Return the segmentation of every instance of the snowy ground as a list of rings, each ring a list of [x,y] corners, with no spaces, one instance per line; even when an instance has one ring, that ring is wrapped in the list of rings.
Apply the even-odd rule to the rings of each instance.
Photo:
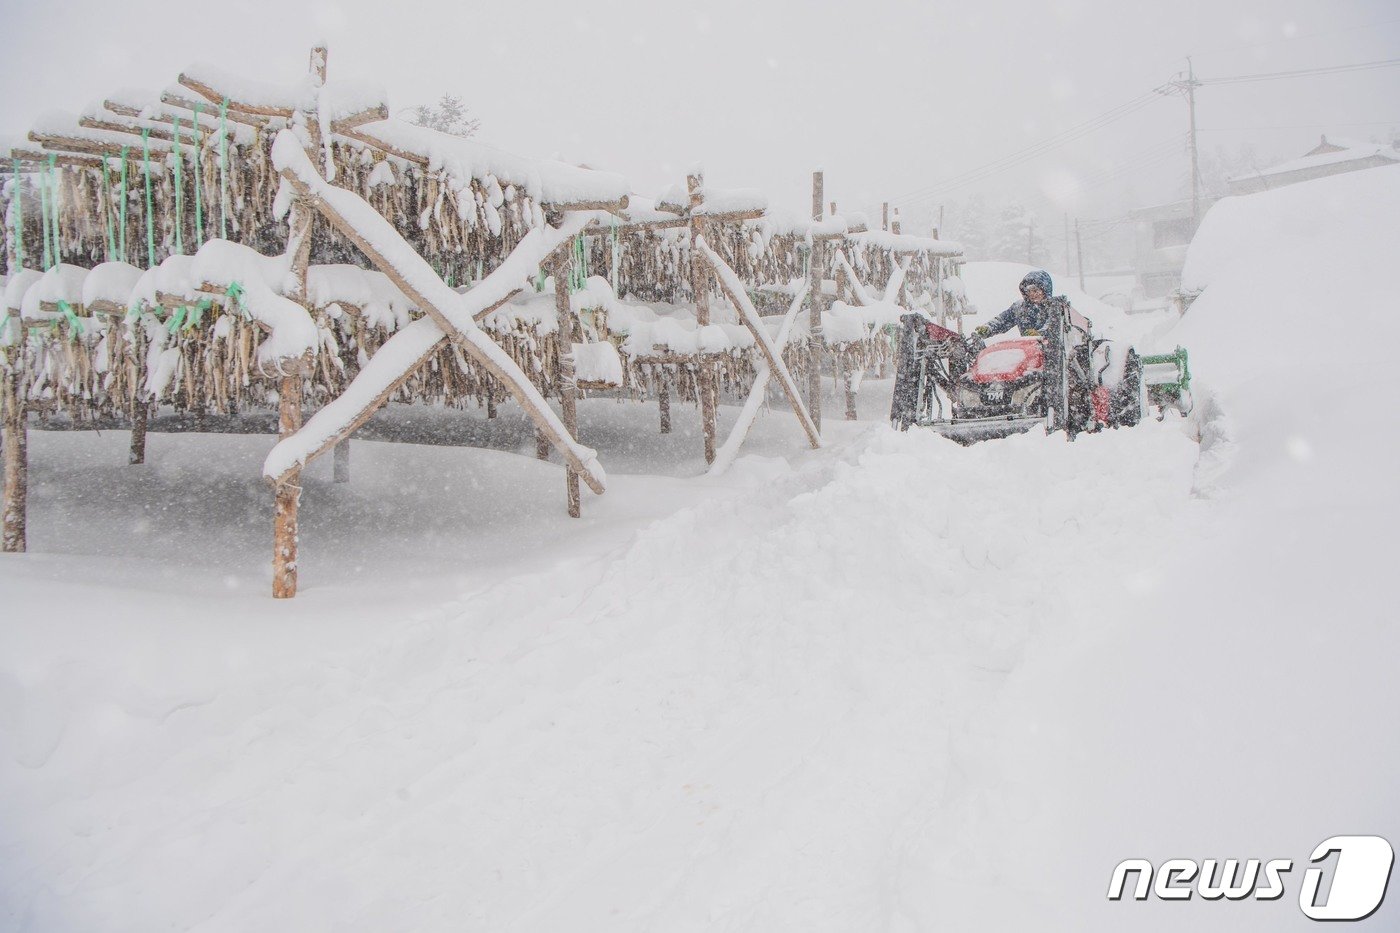
[[[768,411],[735,468],[719,480],[700,476],[694,412],[677,408],[676,435],[657,437],[654,408],[593,400],[583,408],[584,442],[599,447],[611,487],[568,521],[559,468],[530,459],[531,437],[517,415],[456,425],[491,449],[356,442],[352,484],[335,486],[320,462],[306,483],[301,596],[288,604],[267,598],[270,497],[255,477],[269,437],[154,434],[147,467],[125,467],[123,434],[34,433],[31,554],[0,562],[7,623],[0,628],[0,915],[18,930],[1175,930],[1307,929],[1295,893],[1313,844],[1340,832],[1400,836],[1395,613],[1390,609],[1395,443],[1384,429],[1383,358],[1400,333],[1383,279],[1397,248],[1400,173],[1364,182],[1340,178],[1256,197],[1207,219],[1198,274],[1207,290],[1170,339],[1191,346],[1199,379],[1197,415],[1067,442],[1032,434],[965,449],[925,433],[896,434],[881,424],[890,384],[866,382],[860,423],[827,420],[827,448],[805,452],[790,413]],[[1125,858],[1293,858],[1299,866],[1277,903],[1110,903],[1103,897],[1114,864]],[[1324,297],[1306,278],[1264,295],[1258,284],[1301,262],[1340,268]],[[1329,367],[1337,393],[1304,391],[1296,367],[1325,351],[1355,364]],[[1323,297],[1348,311],[1365,341],[1310,330]],[[1361,928],[1389,929],[1400,915],[1393,898]],[[1239,253],[1247,235],[1274,247]],[[1330,242],[1294,238],[1293,224]]]

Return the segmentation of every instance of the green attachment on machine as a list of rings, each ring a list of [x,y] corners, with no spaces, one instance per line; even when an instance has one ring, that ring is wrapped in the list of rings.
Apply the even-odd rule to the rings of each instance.
[[[1188,360],[1188,354],[1185,348],[1178,345],[1172,353],[1146,356],[1141,357],[1141,362],[1144,367],[1154,365],[1174,365],[1178,377],[1173,381],[1148,383],[1153,389],[1173,394],[1178,396],[1189,389],[1191,379]]]

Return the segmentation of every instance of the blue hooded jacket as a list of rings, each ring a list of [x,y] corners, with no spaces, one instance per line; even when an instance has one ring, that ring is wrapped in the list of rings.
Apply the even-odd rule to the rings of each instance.
[[[1050,275],[1042,270],[1036,270],[1027,274],[1018,286],[1024,300],[1015,303],[990,321],[986,326],[991,336],[1009,331],[1013,326],[1018,327],[1023,334],[1030,328],[1043,333],[1047,326],[1053,291],[1053,283]],[[1043,301],[1033,304],[1024,298],[1030,286],[1038,286],[1047,298]]]

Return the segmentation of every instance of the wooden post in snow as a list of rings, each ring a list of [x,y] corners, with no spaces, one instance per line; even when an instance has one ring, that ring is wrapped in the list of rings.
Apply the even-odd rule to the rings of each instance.
[[[296,596],[298,580],[300,469],[290,472],[275,488],[273,579],[273,598],[290,598]],[[288,253],[292,256],[291,268],[293,287],[289,297],[310,310],[307,298],[307,279],[315,209],[299,197],[293,203],[289,219]],[[279,437],[285,439],[299,430],[302,424],[302,385],[305,367],[302,361],[279,361],[280,375],[278,413]],[[324,85],[328,54],[325,47],[315,47],[310,53],[310,71],[316,85]],[[319,122],[315,112],[304,114],[311,142],[308,152],[314,163],[319,162]]]
[[[823,300],[823,257],[822,242],[814,237],[810,241],[809,268],[809,342],[810,360],[808,377],[807,408],[810,417],[819,432],[821,424],[821,368],[823,339],[821,320]],[[822,209],[824,180],[822,171],[815,171],[813,175],[812,205],[813,209],[812,218],[814,222],[822,220]]]
[[[542,461],[548,461],[550,454],[551,444],[546,434],[541,430],[537,429],[535,433],[536,449],[536,458]]]
[[[691,279],[695,302],[697,327],[704,328],[710,324],[708,299],[709,285],[709,268],[701,259],[695,245],[697,238],[704,234],[703,219],[695,213],[703,202],[703,177],[698,174],[687,175],[687,187],[691,212],[690,224],[691,244]],[[713,366],[705,360],[703,346],[697,352],[697,380],[700,399],[705,460],[708,465],[714,463],[716,448],[716,400],[715,374]]]
[[[146,364],[147,352],[144,322],[138,319],[134,324],[133,350],[136,361],[137,379],[133,388],[132,411],[132,424],[128,462],[130,466],[144,464],[150,404],[145,398]]]
[[[882,202],[882,231],[889,231],[889,202]]]
[[[577,381],[573,347],[573,316],[571,311],[568,278],[570,255],[561,252],[556,254],[552,268],[559,347],[557,358],[557,382],[559,389],[562,421],[570,436],[578,439],[578,423],[576,403]],[[567,512],[570,517],[579,518],[581,513],[579,475],[566,463]],[[560,217],[552,217],[547,221],[556,226],[562,221]]]
[[[27,427],[25,415],[24,381],[22,372],[24,355],[24,330],[21,318],[16,312],[0,320],[7,327],[14,327],[21,335],[14,345],[4,349],[9,365],[0,385],[0,429],[3,433],[3,527],[0,533],[0,552],[21,553],[27,549]]]
[[[350,443],[347,438],[333,448],[333,481],[338,484],[350,482]]]
[[[659,416],[660,422],[660,434],[671,434],[672,427],[671,423],[670,394],[669,380],[663,368],[658,378]]]

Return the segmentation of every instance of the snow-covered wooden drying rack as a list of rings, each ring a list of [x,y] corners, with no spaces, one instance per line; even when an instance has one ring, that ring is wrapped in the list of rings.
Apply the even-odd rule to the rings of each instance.
[[[526,158],[389,119],[382,93],[325,82],[326,49],[317,48],[306,81],[291,88],[248,82],[206,67],[189,69],[160,95],[121,94],[75,118],[51,114],[38,121],[27,142],[8,147],[15,175],[7,187],[3,396],[5,477],[4,550],[25,550],[26,415],[63,410],[77,418],[125,413],[132,423],[132,463],[143,462],[148,413],[161,402],[202,415],[277,407],[280,438],[263,472],[275,491],[274,596],[295,595],[299,473],[313,458],[334,449],[337,482],[348,478],[348,437],[390,399],[484,403],[492,418],[498,401],[512,397],[535,424],[540,457],[557,448],[564,459],[569,514],[580,514],[580,480],[601,495],[607,480],[594,452],[578,442],[576,400],[583,391],[613,391],[657,399],[668,432],[672,389],[700,404],[706,461],[730,463],[772,384],[780,386],[812,447],[820,444],[820,377],[824,360],[846,381],[849,418],[859,377],[889,347],[882,329],[917,292],[927,303],[960,255],[952,244],[880,231],[833,216],[803,223],[777,219],[756,193],[710,191],[697,171],[650,206],[629,194],[621,175]],[[716,447],[717,402],[725,389],[746,401],[725,445]],[[760,319],[755,299],[783,304],[783,316]],[[553,296],[533,294],[536,272],[553,276]],[[888,280],[879,299],[860,283],[860,275]],[[23,267],[40,240],[45,272]],[[126,262],[145,247],[146,269]],[[317,413],[301,422],[307,392]],[[806,400],[793,373],[806,376]],[[826,256],[836,280],[823,279]],[[588,278],[589,265],[610,273]]]

